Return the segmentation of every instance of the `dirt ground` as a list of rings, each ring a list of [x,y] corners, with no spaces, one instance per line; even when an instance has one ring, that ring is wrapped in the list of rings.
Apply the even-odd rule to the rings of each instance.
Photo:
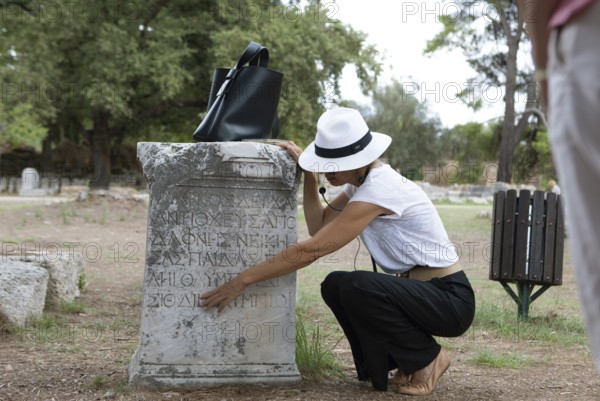
[[[49,250],[49,244],[70,243],[75,251],[88,251],[88,259],[99,259],[86,264],[87,287],[79,300],[86,308],[80,314],[51,309],[46,312],[47,319],[25,327],[0,329],[0,400],[145,400],[395,400],[416,398],[397,394],[392,387],[386,392],[377,392],[367,383],[356,381],[347,342],[341,341],[334,350],[345,366],[347,378],[341,380],[321,382],[307,381],[292,385],[225,385],[193,391],[153,392],[127,387],[127,369],[131,355],[137,346],[142,290],[147,211],[146,203],[129,198],[98,197],[84,202],[25,207],[0,205],[0,239],[3,245],[25,243],[30,250]],[[495,339],[489,346],[498,351],[509,351],[529,356],[536,364],[519,369],[485,367],[468,363],[478,348],[490,342],[482,332],[470,332],[461,337],[446,341],[453,362],[432,396],[417,398],[423,400],[600,400],[600,376],[596,373],[587,347],[561,347],[527,341],[509,342]],[[341,258],[353,259],[354,250],[347,255],[340,253]]]

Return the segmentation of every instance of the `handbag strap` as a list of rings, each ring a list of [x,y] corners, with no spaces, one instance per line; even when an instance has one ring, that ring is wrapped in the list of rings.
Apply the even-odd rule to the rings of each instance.
[[[234,69],[238,70],[247,64],[255,66],[266,67],[268,66],[269,56],[269,52],[267,48],[263,46],[258,43],[251,41],[235,65]]]
[[[244,65],[248,64],[254,66],[267,67],[269,59],[269,52],[267,48],[255,42],[251,41],[238,60],[235,66],[231,69],[227,75],[216,96],[220,96],[227,93],[231,84]]]

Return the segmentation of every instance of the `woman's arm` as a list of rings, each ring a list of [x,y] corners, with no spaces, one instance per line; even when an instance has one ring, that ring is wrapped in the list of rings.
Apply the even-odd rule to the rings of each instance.
[[[526,24],[526,29],[532,44],[532,54],[534,63],[537,68],[545,69],[548,56],[547,52],[549,32],[548,23],[557,4],[558,0],[518,0],[519,12],[520,19]]]
[[[547,83],[544,75],[547,67],[549,30],[548,25],[553,12],[557,5],[558,0],[518,0],[519,12],[519,16],[524,23],[532,45],[532,56],[535,67],[541,73],[541,77],[533,77],[539,81],[541,93],[540,93],[542,104],[547,106]]]
[[[201,296],[203,300],[203,305],[206,309],[219,306],[219,313],[247,287],[252,284],[287,274],[309,265],[316,260],[341,248],[353,239],[375,218],[387,210],[376,205],[364,202],[352,202],[338,216],[320,230],[311,239],[289,246],[271,258],[242,272],[238,276],[222,286]]]
[[[303,204],[303,208],[309,235],[313,236],[318,232],[323,225],[325,210],[321,203],[319,198],[317,173],[309,172],[304,172]]]
[[[306,222],[308,229],[309,235],[313,236],[324,226],[335,218],[340,212],[328,207],[324,207],[321,203],[319,191],[318,174],[313,172],[304,171],[303,206]],[[287,150],[291,157],[297,162],[302,150],[292,142],[287,142],[279,145]],[[348,201],[348,198],[342,193],[330,204],[335,208],[342,210]]]
[[[304,181],[303,207],[309,235],[313,236],[322,228],[338,216],[349,201],[348,197],[342,192],[330,203],[331,207],[322,207],[317,179],[315,173],[311,173],[305,172]]]

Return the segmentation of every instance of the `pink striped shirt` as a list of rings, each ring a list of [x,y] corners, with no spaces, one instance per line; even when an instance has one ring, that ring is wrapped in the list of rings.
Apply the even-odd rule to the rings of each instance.
[[[552,29],[566,24],[573,18],[582,12],[593,4],[595,0],[559,0],[551,18],[549,24],[549,28]]]

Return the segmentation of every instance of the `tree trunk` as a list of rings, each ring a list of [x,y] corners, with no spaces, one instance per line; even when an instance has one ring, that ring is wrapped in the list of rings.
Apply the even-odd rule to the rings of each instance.
[[[51,154],[52,148],[52,140],[50,130],[53,128],[50,128],[48,135],[47,135],[42,144],[41,163],[44,169],[48,169],[51,168],[52,160]]]
[[[108,123],[109,119],[109,114],[104,111],[96,112],[93,119],[94,125],[90,137],[90,141],[92,157],[93,176],[90,181],[90,189],[108,189],[110,185],[111,164],[110,159],[110,140]]]
[[[53,169],[52,158],[52,143],[56,141],[60,135],[60,129],[58,123],[51,123],[48,129],[48,133],[42,144],[41,163],[42,169],[49,173],[54,173]]]
[[[512,169],[514,152],[516,144],[515,128],[515,98],[517,70],[517,54],[519,42],[510,38],[507,41],[508,47],[505,92],[505,111],[501,137],[499,163],[497,173],[497,181],[509,183],[512,181]]]

